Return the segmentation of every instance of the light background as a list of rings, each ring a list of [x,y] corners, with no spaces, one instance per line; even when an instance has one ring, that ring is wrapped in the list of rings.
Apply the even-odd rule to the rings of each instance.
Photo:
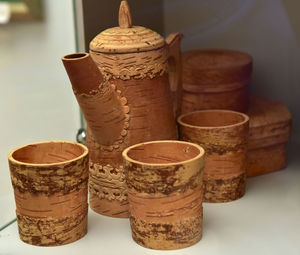
[[[75,52],[75,37],[73,21],[73,5],[71,0],[45,0],[46,19],[42,22],[14,22],[0,26],[0,132],[0,195],[12,194],[12,190],[7,160],[7,156],[10,150],[27,143],[46,140],[74,140],[79,124],[79,110],[66,74],[60,59],[65,54]]]

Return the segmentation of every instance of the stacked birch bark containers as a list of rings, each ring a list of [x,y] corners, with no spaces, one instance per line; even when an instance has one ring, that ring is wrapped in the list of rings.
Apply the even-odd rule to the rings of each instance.
[[[275,171],[286,167],[286,144],[289,138],[291,125],[291,116],[285,105],[274,100],[253,95],[248,95],[248,87],[250,83],[252,70],[253,60],[251,56],[245,53],[229,50],[196,50],[192,51],[184,52],[182,56],[183,74],[183,87],[182,110],[183,114],[195,111],[211,109],[223,109],[246,113],[249,117],[249,125],[248,148],[246,163],[246,170],[247,176],[255,176]]]
[[[12,182],[14,188],[20,237],[24,242],[41,246],[57,246],[75,241],[87,234],[87,185],[89,185],[89,196],[90,208],[96,212],[110,217],[129,218],[134,241],[142,246],[154,249],[178,249],[193,245],[202,238],[203,202],[229,202],[240,198],[244,195],[246,177],[263,174],[284,168],[286,164],[286,143],[290,135],[291,115],[283,104],[269,99],[247,94],[252,72],[252,57],[245,53],[228,50],[197,50],[183,53],[181,63],[180,41],[182,37],[179,33],[171,34],[165,39],[152,30],[132,24],[128,3],[122,0],[119,13],[119,27],[110,28],[97,35],[90,44],[90,53],[77,53],[65,55],[62,59],[75,95],[87,123],[87,146],[61,141],[29,144],[14,150],[8,155]],[[178,138],[175,117],[181,110],[181,115],[177,119],[179,134]],[[181,92],[181,77],[183,88]]]

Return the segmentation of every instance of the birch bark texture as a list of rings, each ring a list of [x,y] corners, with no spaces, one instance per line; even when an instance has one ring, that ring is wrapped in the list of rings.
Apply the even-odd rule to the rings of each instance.
[[[140,245],[148,248],[164,250],[184,248],[192,245],[198,242],[202,236],[202,220],[203,216],[202,199],[202,180],[204,164],[204,150],[198,145],[186,142],[174,141],[155,141],[134,145],[124,150],[123,155],[126,180],[128,191],[128,196],[130,212],[130,221],[133,239]]]
[[[246,53],[237,51],[216,49],[209,49],[205,50],[196,50],[184,52],[182,56],[182,60],[183,72],[182,71],[183,81],[182,114],[198,110],[219,109],[224,109],[242,112],[246,112],[248,107],[248,86],[250,82],[252,71],[252,57]]]
[[[26,243],[39,246],[56,246],[66,244],[77,240],[84,236],[87,232],[87,219],[88,205],[87,201],[88,163],[88,149],[84,146],[76,143],[64,141],[50,141],[30,144],[20,147],[12,151],[8,156],[11,178],[15,197],[17,221],[18,225],[20,239]]]
[[[292,117],[285,105],[274,100],[250,94],[249,103],[250,101],[248,113],[250,119],[249,126],[250,124],[249,135],[249,144],[247,156],[247,176],[255,176],[265,174],[285,168],[287,164],[286,145],[289,139],[291,131]]]
[[[197,111],[181,115],[178,119],[181,140],[195,143],[203,147],[206,152],[203,182],[204,202],[227,202],[235,200],[243,196],[245,192],[246,170],[246,163],[247,147],[249,128],[249,117],[242,113],[226,110],[204,110],[202,111]]]
[[[121,117],[122,131],[118,133],[119,137],[113,143],[105,144],[97,137],[92,125],[88,125],[87,140],[87,145],[90,151],[90,177],[89,182],[90,206],[95,212],[112,217],[128,217],[128,203],[124,172],[122,162],[122,151],[133,144],[154,140],[178,139],[175,114],[180,110],[181,94],[181,58],[180,43],[182,35],[178,33],[172,34],[165,39],[156,32],[141,26],[136,26],[132,24],[130,9],[127,1],[121,1],[119,12],[119,26],[107,29],[98,34],[90,43],[90,55],[106,81],[119,98],[123,109]],[[93,114],[95,119],[97,114]],[[105,116],[110,117],[109,113]]]

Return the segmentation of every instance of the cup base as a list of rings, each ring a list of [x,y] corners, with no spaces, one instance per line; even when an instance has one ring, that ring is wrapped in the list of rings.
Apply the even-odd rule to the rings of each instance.
[[[134,241],[138,244],[146,248],[154,249],[159,250],[172,250],[185,248],[193,245],[200,241],[202,237],[202,216],[197,217],[192,218],[171,223],[146,222],[142,220],[132,217],[130,217],[130,221],[132,232],[132,236]]]
[[[20,239],[25,243],[37,246],[58,246],[63,245],[74,242],[86,235],[87,231],[87,210],[81,214],[63,218],[57,219],[49,218],[45,219],[41,218],[35,218],[17,214],[17,219]]]

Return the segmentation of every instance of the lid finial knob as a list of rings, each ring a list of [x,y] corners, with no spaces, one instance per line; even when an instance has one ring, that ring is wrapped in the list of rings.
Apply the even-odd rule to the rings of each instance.
[[[124,28],[128,28],[132,27],[132,19],[131,17],[130,8],[127,1],[123,0],[120,5],[119,12],[119,27]]]

